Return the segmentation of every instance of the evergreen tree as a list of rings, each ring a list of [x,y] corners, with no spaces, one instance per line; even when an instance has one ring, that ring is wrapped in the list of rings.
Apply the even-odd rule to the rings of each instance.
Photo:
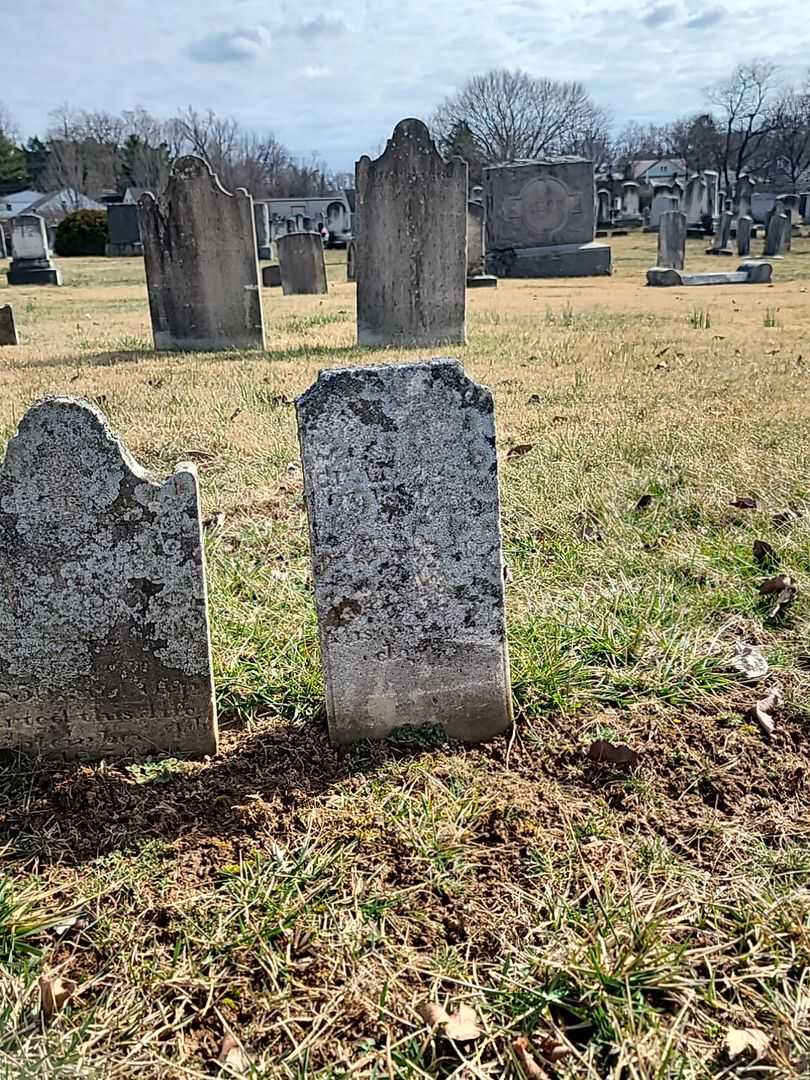
[[[25,157],[28,183],[33,190],[42,190],[40,184],[43,173],[47,165],[48,155],[48,147],[38,136],[31,137],[23,150]]]
[[[5,135],[0,131],[0,194],[8,194],[25,188],[27,181],[26,162],[24,153]]]

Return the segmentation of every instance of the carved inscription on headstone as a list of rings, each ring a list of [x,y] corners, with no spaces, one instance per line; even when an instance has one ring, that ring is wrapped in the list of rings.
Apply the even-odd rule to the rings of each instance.
[[[403,725],[442,725],[451,737],[472,741],[488,738],[511,724],[493,407],[490,391],[467,378],[459,362],[445,359],[422,363],[325,371],[297,403],[298,419],[331,738],[337,743],[380,737]]]
[[[203,755],[217,751],[217,732],[211,669],[197,479],[193,465],[182,464],[163,484],[152,481],[111,433],[101,413],[87,402],[52,397],[30,408],[9,444],[0,473],[0,746],[53,757],[90,759],[158,753]]]

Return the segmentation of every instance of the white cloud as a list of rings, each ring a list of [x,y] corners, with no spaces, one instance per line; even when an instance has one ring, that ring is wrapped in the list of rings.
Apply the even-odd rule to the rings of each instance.
[[[229,63],[260,58],[270,50],[271,36],[266,27],[242,28],[210,34],[190,44],[187,50],[188,55],[194,60],[205,63]]]
[[[305,78],[312,79],[319,79],[328,77],[331,73],[331,69],[325,66],[318,66],[308,65],[302,70],[302,74]]]

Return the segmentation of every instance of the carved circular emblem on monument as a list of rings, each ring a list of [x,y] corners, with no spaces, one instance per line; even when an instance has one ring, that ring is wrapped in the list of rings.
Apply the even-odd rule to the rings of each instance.
[[[568,219],[570,193],[562,182],[553,178],[540,178],[529,182],[524,188],[521,194],[521,216],[526,229],[535,236],[542,237],[555,232],[563,226]]]

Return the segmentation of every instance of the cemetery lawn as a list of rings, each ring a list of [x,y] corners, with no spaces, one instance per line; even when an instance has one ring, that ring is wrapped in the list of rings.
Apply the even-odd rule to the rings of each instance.
[[[13,302],[23,346],[0,351],[0,448],[29,404],[44,394],[84,395],[100,404],[137,459],[164,477],[180,459],[197,462],[206,515],[225,514],[206,542],[222,747],[216,759],[46,767],[6,754],[0,766],[0,1077],[163,1078],[230,1076],[378,1080],[403,1077],[645,1080],[810,1076],[810,641],[810,239],[796,240],[769,287],[646,289],[643,272],[654,262],[654,236],[613,239],[618,271],[611,280],[515,281],[469,293],[468,346],[447,350],[496,395],[516,730],[484,747],[452,746],[428,731],[338,752],[327,742],[292,400],[322,368],[418,357],[355,348],[354,288],[344,282],[343,252],[330,253],[331,296],[290,299],[264,291],[268,352],[171,356],[152,353],[141,260],[62,260],[64,288],[0,288],[0,303]],[[427,1001],[474,1010],[478,1037],[453,1041],[427,1028],[418,1006]],[[738,644],[758,647],[771,670],[748,684],[731,667]],[[628,746],[638,760],[622,765],[588,758],[594,739]],[[751,709],[776,686],[784,694],[769,735]],[[800,590],[790,605],[759,587],[775,574],[789,574]],[[689,269],[718,267],[690,240]],[[42,992],[61,1006],[44,1021]]]

